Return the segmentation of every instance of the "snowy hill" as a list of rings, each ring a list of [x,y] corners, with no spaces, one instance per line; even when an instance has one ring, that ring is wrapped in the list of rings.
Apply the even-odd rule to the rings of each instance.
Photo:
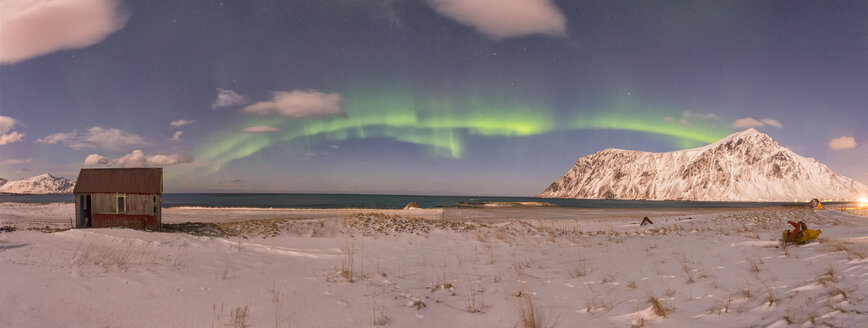
[[[0,179],[0,193],[25,194],[47,194],[72,193],[74,185],[74,183],[67,179],[62,177],[55,177],[49,174],[44,174],[39,176],[18,180],[9,181],[5,179]]]
[[[752,128],[731,135],[712,144],[699,148],[663,153],[654,153],[614,149],[607,149],[579,159],[575,166],[537,197],[550,198],[627,199],[719,201],[805,201],[815,198],[841,200],[854,200],[868,193],[868,187],[852,179],[835,174],[826,166],[811,158],[805,158],[780,145],[770,137]]]

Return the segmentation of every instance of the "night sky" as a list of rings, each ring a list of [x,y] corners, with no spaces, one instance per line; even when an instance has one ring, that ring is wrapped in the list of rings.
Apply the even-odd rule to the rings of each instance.
[[[803,156],[816,158],[836,172],[868,184],[868,55],[868,1],[665,1],[417,0],[217,1],[6,0],[0,3],[0,177],[14,179],[49,173],[74,179],[80,167],[164,166],[166,192],[264,192],[501,195],[531,196],[541,191],[570,168],[578,158],[610,147],[659,152],[698,147],[752,126]]]

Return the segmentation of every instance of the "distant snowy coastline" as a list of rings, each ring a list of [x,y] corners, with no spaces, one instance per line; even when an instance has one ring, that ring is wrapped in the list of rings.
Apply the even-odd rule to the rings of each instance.
[[[30,195],[37,194],[71,194],[74,187],[74,182],[62,177],[56,177],[50,174],[44,174],[38,176],[17,180],[9,180],[0,178],[0,194]]]

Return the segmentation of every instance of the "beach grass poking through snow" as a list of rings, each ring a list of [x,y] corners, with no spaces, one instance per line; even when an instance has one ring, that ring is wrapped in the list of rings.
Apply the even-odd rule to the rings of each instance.
[[[0,326],[199,326],[201,318],[210,318],[213,327],[360,326],[546,327],[555,326],[631,327],[756,326],[860,326],[868,312],[868,266],[863,255],[868,251],[868,228],[863,219],[844,212],[778,208],[751,209],[619,210],[547,209],[555,218],[539,218],[534,210],[463,210],[460,217],[436,211],[341,210],[298,213],[294,210],[246,211],[234,221],[220,221],[224,210],[194,211],[203,217],[215,217],[217,221],[192,224],[177,223],[178,232],[152,233],[123,229],[86,229],[44,233],[26,229],[30,226],[52,226],[35,217],[33,222],[1,219],[0,266],[5,298],[0,299]],[[788,220],[801,220],[824,231],[822,240],[783,248],[778,239]],[[212,235],[187,234],[183,228],[208,226],[225,233]],[[88,299],[88,307],[106,308],[105,313],[60,299]],[[158,317],[141,317],[140,305],[165,314]],[[653,217],[655,225],[639,226],[643,216]],[[164,219],[172,222],[174,209],[165,209]],[[261,219],[244,217],[248,212],[267,217]],[[281,215],[316,216],[299,220]]]

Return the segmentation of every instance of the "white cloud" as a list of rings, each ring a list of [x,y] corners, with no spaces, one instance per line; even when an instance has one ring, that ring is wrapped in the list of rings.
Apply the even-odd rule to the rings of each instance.
[[[53,144],[62,143],[68,147],[77,150],[103,148],[101,149],[119,150],[129,146],[139,146],[148,144],[141,136],[125,132],[115,128],[105,128],[97,126],[89,128],[85,134],[80,134],[76,131],[68,133],[56,133],[36,140],[37,142],[49,144]]]
[[[126,24],[128,17],[116,0],[6,0],[0,2],[0,54],[0,64],[11,64],[61,50],[83,48],[100,42],[112,33],[120,29]]]
[[[260,102],[247,106],[242,111],[261,115],[278,115],[293,118],[344,115],[344,113],[340,107],[342,100],[340,93],[324,93],[313,90],[296,90],[289,92],[278,91],[273,93],[273,100]]]
[[[191,124],[195,122],[194,120],[186,120],[182,119],[180,120],[173,121],[169,124],[172,126],[175,127],[180,127],[182,126]]]
[[[10,117],[0,115],[0,135],[9,131],[17,124],[16,120]]]
[[[686,110],[682,112],[682,118],[678,119],[671,116],[667,116],[663,118],[664,121],[669,122],[677,122],[684,127],[687,128],[692,126],[691,119],[708,120],[713,120],[718,119],[717,115],[713,113],[697,113]]]
[[[183,131],[176,131],[173,135],[171,139],[171,140],[176,141],[178,141],[183,133]]]
[[[89,154],[85,159],[84,164],[87,165],[108,165],[112,160],[106,157],[102,156],[98,154]]]
[[[707,120],[718,119],[717,115],[713,113],[695,113],[688,110],[686,110],[682,112],[682,116],[685,118],[694,118]]]
[[[193,162],[193,158],[188,155],[161,155],[147,156],[140,150],[135,150],[131,153],[115,159],[110,158],[97,154],[91,154],[87,156],[84,162],[85,165],[100,165],[126,167],[166,166]]]
[[[267,133],[281,131],[280,129],[268,126],[252,126],[241,130],[241,132],[246,133]]]
[[[212,109],[227,107],[238,106],[247,103],[247,98],[244,96],[232,90],[218,88],[216,100],[212,104]]]
[[[782,128],[782,124],[776,120],[769,118],[765,118],[760,121],[766,125],[778,128]]]
[[[32,162],[32,158],[28,158],[26,159],[8,159],[0,161],[0,164],[7,165],[15,165],[24,164]]]
[[[755,119],[750,117],[746,117],[746,118],[737,119],[733,124],[733,128],[738,128],[736,129],[745,128],[750,128],[761,127],[765,125],[761,122]]]
[[[462,24],[473,27],[490,38],[499,39],[537,34],[542,34],[554,36],[566,36],[566,19],[558,7],[548,0],[429,0],[429,3],[435,11]]]
[[[751,117],[747,117],[736,120],[731,127],[738,129],[745,128],[754,128],[768,126],[779,128],[782,128],[782,124],[776,120],[770,118],[766,118],[759,120],[755,119]]]
[[[388,0],[374,2],[377,4],[378,8],[375,9],[375,13],[381,18],[386,19],[389,23],[390,27],[399,27],[403,26],[403,22],[398,10],[395,9],[393,5],[395,1],[389,0]]]
[[[25,134],[14,131],[6,134],[0,134],[0,146],[12,143],[21,141],[23,139],[24,135]]]
[[[13,127],[19,123],[16,120],[10,117],[0,115],[0,146],[12,143],[21,141],[26,134],[15,131],[9,132]]]
[[[854,137],[841,136],[843,137],[836,138],[829,141],[828,144],[829,147],[834,150],[838,150],[854,148],[858,145],[857,144]]]
[[[75,131],[70,133],[57,133],[46,136],[47,137],[37,139],[37,142],[42,143],[51,144],[55,144],[70,141],[76,138],[82,138]]]

